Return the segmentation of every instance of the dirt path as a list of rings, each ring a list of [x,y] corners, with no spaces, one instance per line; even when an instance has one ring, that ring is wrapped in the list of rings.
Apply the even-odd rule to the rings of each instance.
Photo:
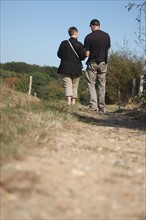
[[[146,127],[138,122],[124,115],[120,115],[112,112],[104,115],[100,115],[93,113],[87,113],[83,108],[78,111],[74,110],[72,113],[74,117],[74,121],[63,129],[59,128],[55,130],[55,135],[51,138],[46,139],[42,147],[38,148],[34,151],[22,161],[17,161],[7,164],[3,167],[2,180],[1,220],[66,220],[76,219],[85,220],[97,219],[102,220],[144,220],[146,216],[146,182],[146,172],[145,168],[146,162],[145,158],[146,148]]]

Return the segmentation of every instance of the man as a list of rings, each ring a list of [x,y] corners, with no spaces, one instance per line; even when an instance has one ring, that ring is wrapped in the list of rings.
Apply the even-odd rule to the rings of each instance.
[[[67,98],[67,105],[75,105],[77,97],[79,80],[82,73],[82,65],[81,60],[84,60],[86,57],[84,47],[82,43],[78,41],[78,31],[76,27],[70,27],[68,31],[70,38],[71,39],[62,41],[59,47],[57,54],[58,56],[61,60],[61,62],[58,69],[58,73],[62,74],[63,78],[64,86],[65,90],[65,94]]]
[[[85,37],[84,44],[86,55],[88,58],[87,63],[86,61],[87,66],[86,73],[90,97],[89,108],[94,111],[98,111],[97,110],[104,113],[106,112],[105,103],[105,98],[106,78],[107,69],[108,57],[108,51],[111,46],[110,38],[109,34],[101,30],[100,29],[100,24],[99,20],[95,19],[91,20],[90,25],[92,32]],[[96,80],[97,82],[98,97],[97,99],[97,94],[95,86],[96,86]]]

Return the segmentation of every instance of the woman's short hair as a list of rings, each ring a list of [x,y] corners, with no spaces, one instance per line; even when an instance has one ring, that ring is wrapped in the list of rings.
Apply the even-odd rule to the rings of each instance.
[[[71,27],[68,29],[68,32],[69,36],[75,35],[73,34],[76,32],[78,32],[78,29],[75,27]]]

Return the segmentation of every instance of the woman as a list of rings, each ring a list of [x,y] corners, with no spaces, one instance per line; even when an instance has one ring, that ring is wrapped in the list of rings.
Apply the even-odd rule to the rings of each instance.
[[[65,91],[65,94],[67,98],[67,105],[75,105],[78,93],[78,86],[80,77],[82,73],[82,65],[81,60],[84,60],[86,57],[83,44],[82,43],[78,41],[78,31],[76,27],[70,27],[68,31],[69,36],[70,36],[69,40],[66,40],[62,41],[59,47],[57,54],[58,56],[61,60],[58,70],[58,73],[63,75],[63,79]]]

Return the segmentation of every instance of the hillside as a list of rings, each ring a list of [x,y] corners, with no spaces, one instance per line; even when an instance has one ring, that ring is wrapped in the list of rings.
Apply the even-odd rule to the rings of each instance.
[[[145,120],[141,121],[140,112],[136,112],[136,119],[135,116],[135,111],[127,110],[119,111],[116,106],[107,106],[108,113],[103,115],[95,113],[88,112],[86,106],[79,104],[74,108],[67,108],[63,101],[54,102],[47,101],[45,102],[33,97],[19,93],[2,86],[1,91],[1,178],[1,220],[57,220],[61,219],[65,220],[78,219],[98,219],[111,220],[115,219],[130,220],[144,220],[146,216],[145,207],[145,159],[146,141],[145,137],[146,127]]]

